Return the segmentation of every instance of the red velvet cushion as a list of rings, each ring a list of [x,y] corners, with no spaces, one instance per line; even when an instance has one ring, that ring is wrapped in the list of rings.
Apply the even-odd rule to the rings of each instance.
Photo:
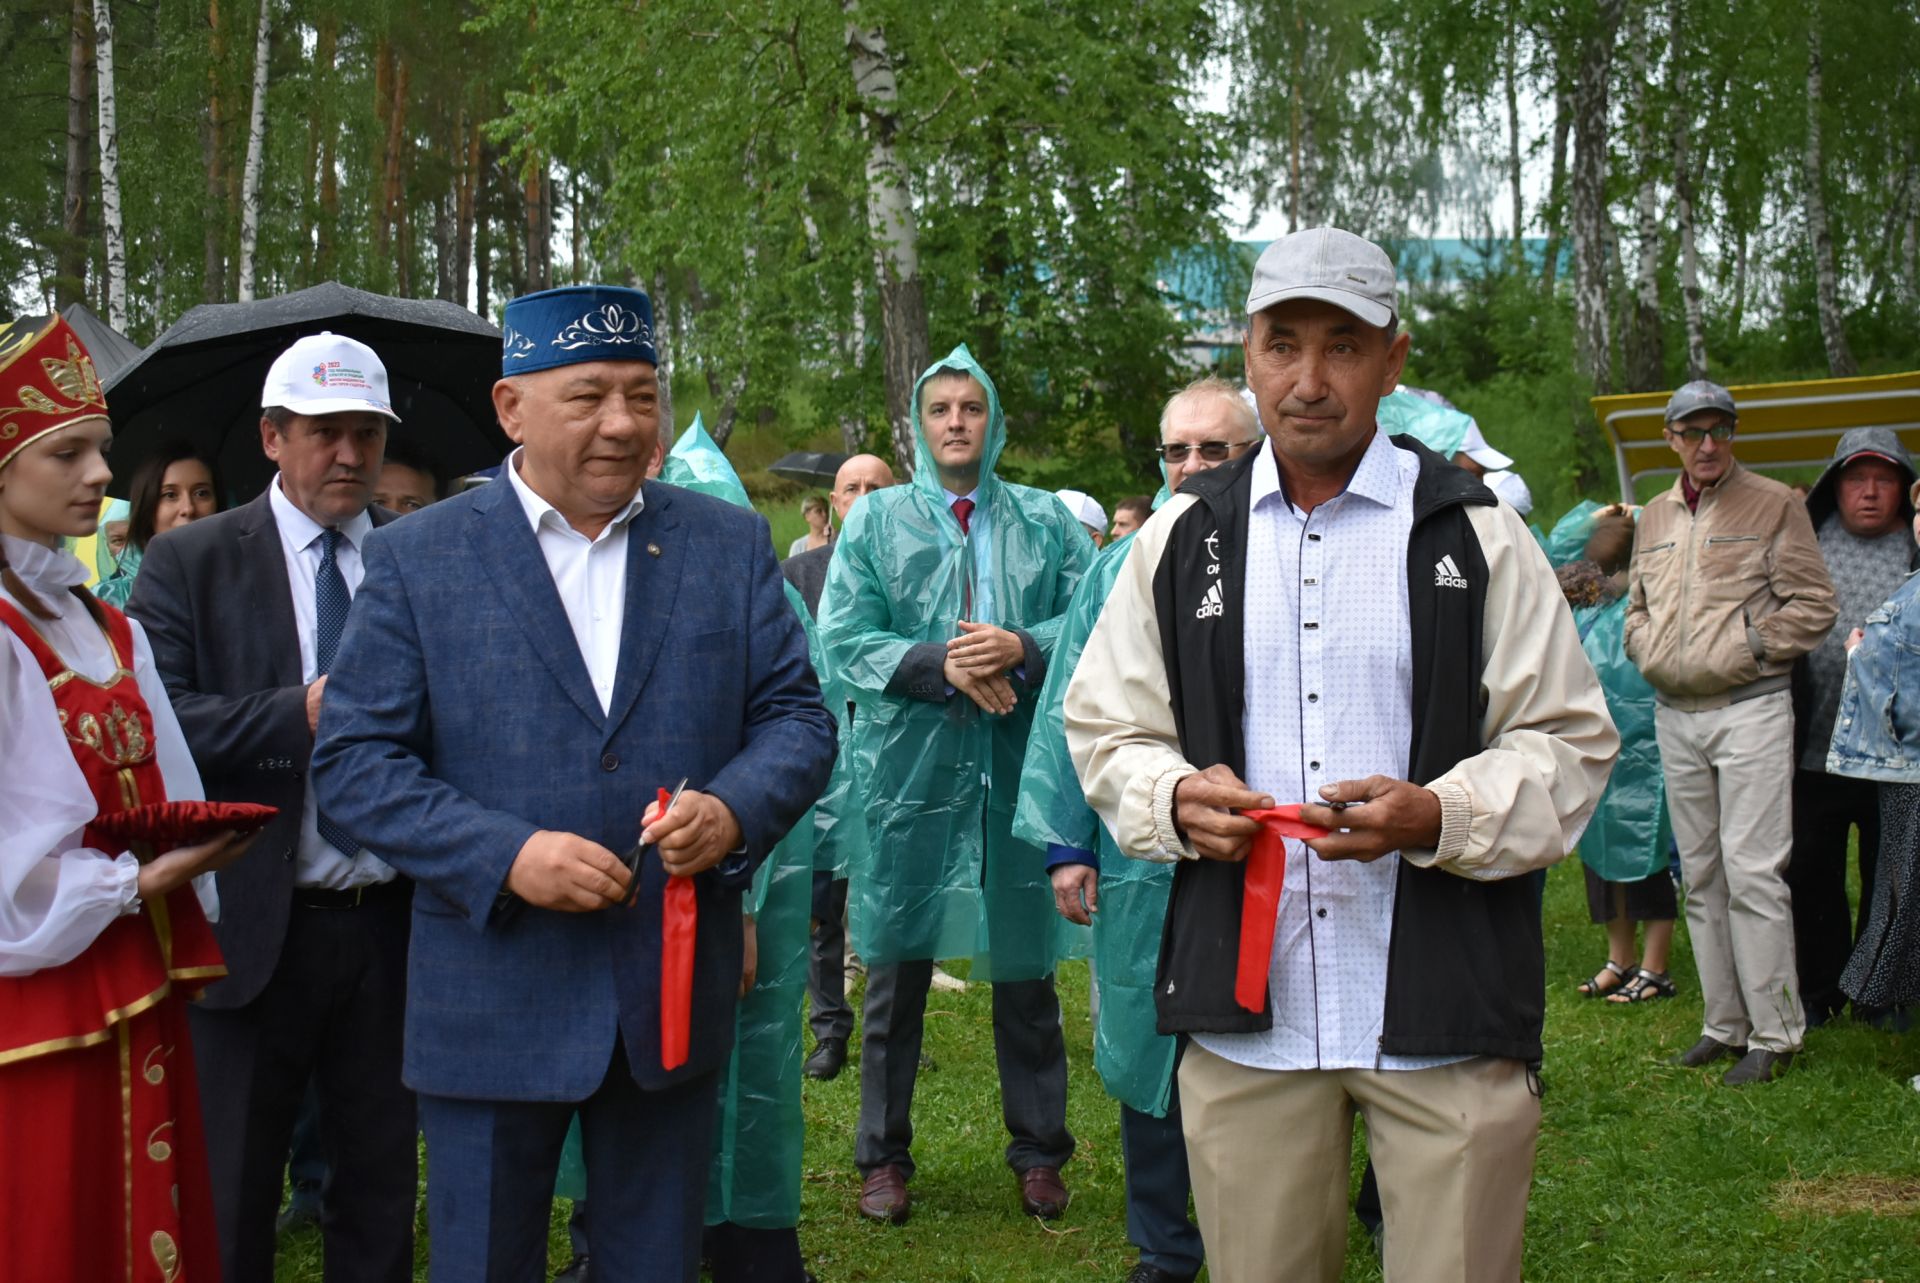
[[[122,843],[146,842],[159,852],[207,841],[229,830],[247,834],[263,827],[277,816],[279,808],[258,804],[215,801],[180,801],[145,805],[96,817],[88,827],[95,832]]]

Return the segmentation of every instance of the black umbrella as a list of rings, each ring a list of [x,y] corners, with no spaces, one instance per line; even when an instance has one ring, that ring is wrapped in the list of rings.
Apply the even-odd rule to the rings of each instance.
[[[388,372],[391,398],[402,423],[391,429],[391,439],[412,441],[447,475],[459,475],[499,463],[512,446],[493,415],[490,391],[500,372],[500,331],[465,308],[447,301],[396,299],[330,283],[251,303],[196,305],[132,362],[105,383],[114,430],[112,494],[123,496],[140,459],[167,440],[185,436],[218,464],[233,503],[258,495],[275,471],[260,449],[259,430],[262,390],[271,361],[297,338],[329,330],[372,346]]]
[[[850,456],[843,453],[802,451],[790,453],[772,464],[768,470],[775,476],[805,485],[820,484],[831,486],[839,469]]]
[[[96,374],[103,382],[109,381],[123,368],[140,357],[141,351],[138,345],[82,304],[74,302],[60,313],[80,338],[93,362]]]

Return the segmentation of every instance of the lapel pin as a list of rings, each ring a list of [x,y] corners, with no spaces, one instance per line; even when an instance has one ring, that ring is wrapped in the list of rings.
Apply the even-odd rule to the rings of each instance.
[[[648,553],[652,556],[657,558],[662,555],[662,551],[660,547],[657,543],[649,542],[646,546]]]

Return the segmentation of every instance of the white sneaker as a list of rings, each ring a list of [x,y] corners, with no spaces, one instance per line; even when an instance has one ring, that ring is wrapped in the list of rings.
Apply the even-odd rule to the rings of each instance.
[[[968,982],[953,976],[937,965],[933,969],[931,980],[931,987],[945,991],[957,993],[965,993],[969,987]]]

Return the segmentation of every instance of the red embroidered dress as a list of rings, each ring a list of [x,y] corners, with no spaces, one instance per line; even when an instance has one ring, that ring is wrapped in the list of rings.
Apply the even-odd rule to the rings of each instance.
[[[191,885],[113,920],[83,953],[63,965],[0,980],[0,1207],[0,1278],[185,1281],[218,1278],[218,1260],[195,1074],[183,1000],[225,972],[214,936]],[[134,640],[125,616],[103,605],[115,669],[103,683],[74,672],[20,611],[0,600],[0,619],[35,657],[48,683],[65,738],[102,814],[165,800],[165,785],[155,756],[153,719],[132,672]],[[120,848],[87,830],[84,843],[109,851]]]

